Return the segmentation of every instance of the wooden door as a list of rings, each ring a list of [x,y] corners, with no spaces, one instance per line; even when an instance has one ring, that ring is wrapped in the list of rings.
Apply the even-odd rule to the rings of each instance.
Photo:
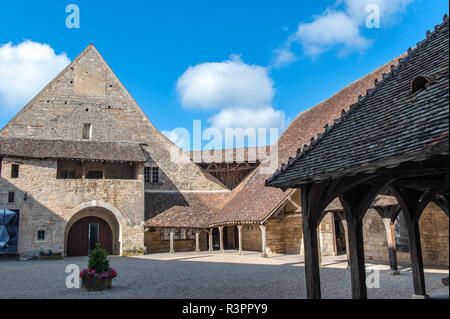
[[[111,229],[106,221],[98,217],[91,216],[83,218],[74,223],[70,230],[68,235],[67,246],[67,256],[87,256],[89,251],[89,229],[91,224],[98,224],[98,240],[102,248],[108,251],[109,255],[113,253],[112,249],[113,245],[112,233]]]

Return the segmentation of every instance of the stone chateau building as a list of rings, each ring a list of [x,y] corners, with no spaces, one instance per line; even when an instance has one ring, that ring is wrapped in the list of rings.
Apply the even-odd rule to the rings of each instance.
[[[232,151],[244,153],[244,161],[225,162],[205,160],[215,153],[211,151],[184,153],[179,151],[182,160],[174,161],[171,155],[177,147],[156,129],[93,45],[89,46],[52,81],[2,129],[0,137],[0,255],[18,254],[26,257],[45,249],[61,252],[68,256],[87,255],[90,248],[97,241],[112,254],[120,255],[128,249],[145,247],[148,253],[198,250],[228,249],[261,251],[263,256],[280,253],[302,254],[301,195],[298,190],[287,190],[265,187],[265,181],[270,175],[263,172],[265,158],[251,156],[256,150],[251,148]],[[298,115],[277,141],[279,164],[286,163],[297,150],[310,142],[372,87],[403,60],[403,54],[347,86],[328,99]],[[409,262],[408,240],[401,214],[393,221],[384,220],[379,213],[385,209],[398,209],[398,202],[391,196],[378,196],[364,219],[365,254],[368,260],[387,261],[394,250],[400,262]],[[426,264],[448,265],[448,219],[440,207],[445,207],[439,200],[427,207],[420,221],[424,260]],[[320,250],[323,255],[346,254],[346,224],[339,201],[333,201],[326,210],[327,214],[319,226]]]

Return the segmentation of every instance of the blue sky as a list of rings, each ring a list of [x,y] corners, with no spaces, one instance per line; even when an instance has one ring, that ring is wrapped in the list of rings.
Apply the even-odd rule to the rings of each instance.
[[[36,66],[43,75],[52,75],[65,64],[64,52],[71,61],[90,43],[94,44],[157,128],[167,133],[178,126],[192,130],[192,120],[202,120],[203,127],[214,126],[221,128],[228,126],[277,127],[281,130],[300,112],[311,107],[330,96],[348,84],[402,53],[425,37],[425,31],[442,22],[443,15],[449,11],[447,0],[402,0],[272,1],[236,1],[232,0],[198,1],[130,1],[126,4],[112,1],[39,1],[2,0],[0,6],[0,126],[4,126],[42,84],[35,81],[27,88],[27,81],[20,78],[20,67],[9,62],[2,61],[1,48],[11,50],[27,39],[37,44],[47,44],[54,52],[45,65]],[[380,8],[380,28],[367,28],[364,23],[367,15],[360,2],[377,3]],[[73,3],[80,7],[80,29],[66,28],[66,6]],[[11,81],[17,75],[24,87],[16,92]]]

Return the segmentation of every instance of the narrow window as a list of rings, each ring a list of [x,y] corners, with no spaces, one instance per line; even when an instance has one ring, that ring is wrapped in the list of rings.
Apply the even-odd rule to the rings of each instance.
[[[152,170],[152,183],[159,183],[159,168],[157,167],[153,167]]]
[[[14,203],[15,201],[15,192],[9,192],[8,195],[8,202],[10,203]]]
[[[92,137],[92,125],[90,124],[84,124],[83,129],[83,139],[91,139]]]
[[[12,164],[11,171],[11,178],[18,178],[19,176],[19,165],[17,164]]]
[[[102,179],[103,177],[103,172],[101,171],[88,171],[86,178],[89,179]]]
[[[39,230],[38,233],[37,239],[40,240],[45,240],[45,231],[43,230]]]
[[[151,168],[149,167],[145,167],[144,170],[144,182],[146,183],[150,183],[151,181]]]

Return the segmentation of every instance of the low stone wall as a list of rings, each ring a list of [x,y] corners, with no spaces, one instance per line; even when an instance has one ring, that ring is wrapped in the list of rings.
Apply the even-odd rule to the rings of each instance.
[[[169,252],[170,248],[170,240],[161,240],[163,228],[153,228],[153,231],[146,231],[144,237],[145,245],[147,249],[147,253],[156,253]],[[174,251],[176,252],[195,251],[195,240],[189,239],[174,239]],[[200,248],[201,251],[207,251],[207,243],[208,235],[206,231],[202,231],[199,238]]]

